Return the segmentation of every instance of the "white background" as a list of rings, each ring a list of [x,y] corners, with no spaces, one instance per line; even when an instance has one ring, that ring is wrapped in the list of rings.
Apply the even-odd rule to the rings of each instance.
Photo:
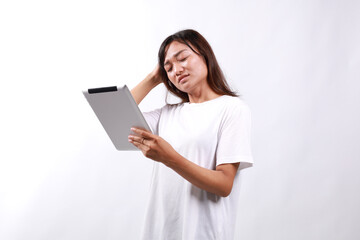
[[[8,240],[19,239],[35,240],[60,239],[138,239],[148,194],[152,163],[139,152],[116,152],[81,92],[87,88],[126,84],[131,88],[146,76],[156,64],[158,47],[168,35],[186,28],[194,28],[204,35],[210,43],[231,86],[240,92],[252,110],[254,167],[243,171],[241,201],[235,239],[256,240],[311,240],[360,239],[360,143],[360,2],[355,0],[281,0],[213,1],[117,1],[8,1],[0,2],[0,224],[0,239]],[[141,104],[142,111],[162,107],[165,101],[165,89],[159,85]]]

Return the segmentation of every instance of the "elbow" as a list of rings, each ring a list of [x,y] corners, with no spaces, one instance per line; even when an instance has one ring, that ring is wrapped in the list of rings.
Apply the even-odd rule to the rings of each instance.
[[[217,195],[221,197],[227,197],[231,194],[233,186],[234,179],[237,171],[238,164],[234,165],[230,164],[224,164],[226,165],[221,165],[216,168],[216,169],[219,173],[216,183],[215,183],[217,187],[218,193]]]
[[[227,192],[226,192],[221,195],[221,197],[225,197],[224,198],[229,196],[231,192],[231,191]]]
[[[217,194],[220,198],[221,197],[226,198],[227,197],[231,194],[227,192],[222,192]]]
[[[217,195],[221,196],[222,197],[227,197],[231,194],[233,186],[233,180],[229,181],[224,181],[221,185]]]
[[[232,186],[230,187],[229,187],[221,189],[217,195],[221,197],[228,197],[230,194],[232,190]]]

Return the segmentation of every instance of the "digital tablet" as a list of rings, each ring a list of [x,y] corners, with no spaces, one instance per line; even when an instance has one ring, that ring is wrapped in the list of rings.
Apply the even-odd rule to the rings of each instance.
[[[133,126],[151,131],[145,119],[132,96],[126,84],[122,87],[118,87],[114,86],[112,87],[94,88],[83,91],[84,95],[112,142],[117,150],[140,150],[128,142],[128,134],[135,134],[130,130]]]

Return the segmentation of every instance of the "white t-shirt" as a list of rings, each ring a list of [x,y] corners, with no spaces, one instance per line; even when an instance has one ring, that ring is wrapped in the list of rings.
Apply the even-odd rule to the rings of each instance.
[[[167,105],[151,112],[143,113],[146,119],[154,133],[160,136],[169,143],[180,154],[187,159],[205,168],[214,170],[219,164],[240,162],[239,170],[252,166],[253,162],[250,143],[251,114],[249,108],[240,98],[225,95],[202,103],[187,103],[172,105]],[[236,175],[231,194],[227,197],[221,197],[196,187],[162,163],[154,162],[154,167],[150,192],[150,196],[142,236],[144,240],[210,240],[214,239],[221,240],[233,240],[240,187],[239,171]]]

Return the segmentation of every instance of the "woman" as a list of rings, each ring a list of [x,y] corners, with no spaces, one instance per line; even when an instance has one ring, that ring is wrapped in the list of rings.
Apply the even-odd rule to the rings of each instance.
[[[210,46],[203,36],[193,30],[184,30],[169,36],[162,44],[159,51],[158,66],[141,82],[131,91],[134,98],[138,104],[157,84],[164,83],[168,90],[180,98],[182,102],[178,104],[167,104],[163,108],[143,114],[155,134],[139,129],[131,129],[135,134],[129,136],[129,141],[143,152],[145,156],[155,161],[151,187],[150,197],[143,235],[143,239],[183,239],[187,240],[218,239],[224,240],[233,239],[236,213],[239,196],[239,170],[251,166],[253,161],[250,146],[250,112],[248,106],[230,90]]]

